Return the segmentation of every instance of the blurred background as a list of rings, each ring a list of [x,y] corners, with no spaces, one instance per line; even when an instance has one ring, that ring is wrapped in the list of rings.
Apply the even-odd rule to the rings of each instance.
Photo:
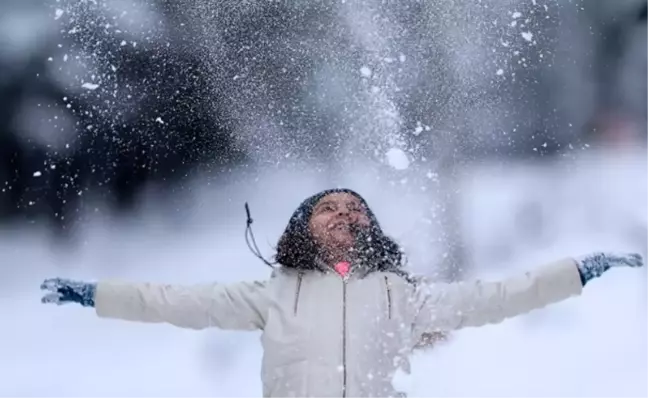
[[[260,396],[258,334],[217,331],[192,332],[169,327],[98,320],[85,308],[41,306],[38,286],[44,277],[59,276],[89,280],[112,278],[179,283],[267,278],[270,270],[249,253],[244,243],[244,202],[250,202],[257,240],[267,257],[300,200],[320,189],[343,185],[363,193],[387,230],[406,248],[412,271],[447,281],[474,278],[497,278],[565,256],[600,250],[648,251],[646,2],[635,0],[558,0],[428,1],[256,2],[237,0],[5,0],[0,5],[0,305],[4,321],[0,333],[0,396]],[[455,333],[446,344],[416,354],[409,388],[415,396],[648,396],[646,269],[616,271],[589,286],[582,297],[498,325]]]

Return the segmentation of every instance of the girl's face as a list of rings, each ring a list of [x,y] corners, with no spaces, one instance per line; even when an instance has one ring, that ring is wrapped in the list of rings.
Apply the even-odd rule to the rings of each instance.
[[[322,198],[315,206],[311,217],[309,221],[309,229],[316,243],[330,253],[349,250],[354,247],[355,241],[355,228],[366,228],[370,226],[370,220],[367,214],[367,209],[359,199],[352,194],[344,193],[332,193]]]

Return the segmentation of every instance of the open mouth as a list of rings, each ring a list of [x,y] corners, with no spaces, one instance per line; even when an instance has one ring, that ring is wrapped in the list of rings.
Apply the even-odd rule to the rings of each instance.
[[[339,221],[329,225],[329,230],[350,230],[351,224],[345,221]]]

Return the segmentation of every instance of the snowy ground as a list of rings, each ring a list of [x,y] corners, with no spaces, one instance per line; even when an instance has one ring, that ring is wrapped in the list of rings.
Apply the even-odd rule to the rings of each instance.
[[[110,277],[178,283],[211,280],[228,281],[267,277],[268,269],[248,252],[243,239],[244,217],[242,202],[250,199],[258,243],[270,255],[267,242],[274,243],[300,199],[325,186],[324,182],[306,172],[268,175],[254,183],[248,181],[225,187],[204,186],[173,218],[165,218],[149,209],[127,226],[96,217],[82,232],[83,242],[77,249],[55,250],[37,232],[1,231],[0,310],[4,317],[0,334],[0,396],[260,396],[260,348],[258,333],[240,333],[212,330],[201,332],[183,330],[164,325],[148,325],[96,319],[92,310],[71,306],[59,308],[40,304],[38,285],[44,277],[59,276],[88,280]],[[583,296],[498,325],[456,332],[448,343],[413,357],[412,396],[648,396],[646,269],[615,271],[588,286]],[[600,249],[646,251],[646,156],[642,154],[621,159],[584,158],[576,162],[547,167],[482,165],[464,181],[465,223],[477,268],[472,273],[490,279],[560,257]],[[406,237],[405,246],[417,246],[416,234],[407,233],[420,217],[424,192],[402,194],[402,186],[378,186],[373,180],[350,176],[348,185],[364,193],[391,234]],[[544,228],[530,233],[516,211],[536,199]]]

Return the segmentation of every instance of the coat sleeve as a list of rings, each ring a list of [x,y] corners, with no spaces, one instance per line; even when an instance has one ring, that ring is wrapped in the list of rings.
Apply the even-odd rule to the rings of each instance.
[[[421,283],[415,290],[414,297],[415,311],[413,324],[415,339],[419,339],[423,334],[438,331],[447,331],[498,323],[508,318],[529,312],[580,294],[582,290],[580,275],[573,259],[565,259],[499,282],[484,282],[480,281],[445,284],[435,284]]]
[[[267,282],[244,282],[229,284],[174,285],[143,283],[129,283],[106,281],[98,283],[95,295],[95,309],[99,317],[151,323],[167,323],[184,328],[201,329],[212,327],[233,330],[245,330],[264,329],[268,305]]]

